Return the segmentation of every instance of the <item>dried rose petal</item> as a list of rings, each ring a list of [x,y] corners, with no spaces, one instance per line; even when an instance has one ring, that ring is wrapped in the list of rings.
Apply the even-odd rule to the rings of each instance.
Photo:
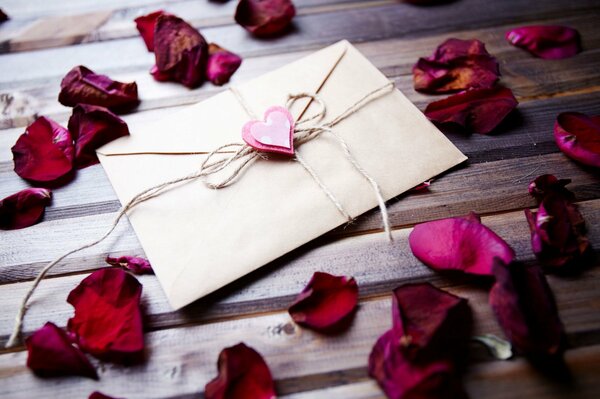
[[[559,59],[571,57],[581,52],[580,36],[578,31],[572,28],[564,26],[526,26],[513,29],[506,33],[506,38],[508,42],[515,46],[525,49],[535,56],[546,59]]]
[[[106,268],[94,272],[83,280],[68,296],[67,301],[75,307],[75,315],[68,322],[68,330],[75,335],[78,343],[82,349],[103,360],[125,363],[138,360],[144,347],[140,301],[142,286],[132,275],[120,269]]]
[[[460,93],[435,102],[430,103],[426,108],[425,115],[432,121],[443,126],[447,124],[456,126],[457,125],[469,132],[484,134],[491,132],[518,104],[518,102],[510,89],[501,87],[496,87],[487,89],[475,89]]]
[[[584,164],[595,167],[600,167],[600,116],[588,116],[582,113],[570,112],[566,112],[558,115],[554,130],[555,141],[562,152],[566,155]]]
[[[268,399],[275,398],[275,394],[274,383],[269,369],[261,355],[252,348],[247,346],[243,342],[231,347],[225,348],[220,352],[218,362],[218,369],[219,373],[217,377],[206,384],[204,394],[205,399],[232,399],[239,398]]]
[[[495,58],[488,53],[483,43],[478,40],[463,40],[451,38],[447,40],[438,47],[432,56],[425,58],[420,58],[413,68],[413,77],[415,90],[428,93],[447,93],[476,88],[490,88],[496,83],[500,75],[498,64]]]
[[[138,17],[134,20],[136,24],[137,29],[142,37],[149,52],[154,52],[154,35],[156,22],[159,16],[164,15],[170,15],[162,10],[158,10],[143,16]]]
[[[449,218],[423,223],[415,226],[409,237],[409,244],[414,255],[421,261],[433,269],[441,271],[450,270],[457,270],[472,274],[485,275],[492,275],[492,268],[494,257],[499,257],[509,263],[515,256],[514,250],[499,236],[478,221],[476,215],[465,218]]]
[[[234,17],[236,22],[252,34],[256,36],[269,36],[281,33],[290,23],[296,13],[295,8],[291,0],[240,0],[237,6]]]
[[[24,133],[20,136],[15,144],[11,149],[13,154],[15,172],[21,177],[25,179],[40,182],[53,182],[63,177],[73,170],[74,149],[71,135],[68,130],[49,118],[39,117],[36,121],[29,125]]]
[[[8,20],[9,20],[9,18],[7,14],[1,9],[0,10],[0,23],[4,22]]]
[[[241,57],[233,53],[228,51],[213,43],[210,43],[208,50],[209,53],[206,70],[206,76],[209,81],[216,85],[222,85],[228,82],[230,78],[240,66],[242,61]]]
[[[548,174],[539,176],[531,182],[528,187],[529,193],[540,202],[546,196],[555,194],[559,195],[568,200],[573,201],[575,198],[573,193],[565,187],[567,184],[571,183],[571,179],[557,179],[554,175]]]
[[[128,270],[137,275],[154,274],[154,272],[148,260],[144,258],[140,257],[128,256],[122,256],[117,258],[115,257],[107,257],[106,260],[107,263],[113,266],[117,266]]]
[[[490,292],[489,301],[500,325],[514,348],[523,354],[533,356],[560,354],[563,348],[564,333],[552,292],[541,269],[537,266],[526,266],[518,262],[514,262],[507,265],[498,259],[493,267],[496,281]]]
[[[190,88],[198,87],[204,80],[208,52],[208,46],[203,36],[194,28],[183,20],[173,15],[160,15],[156,22],[154,45],[157,71],[160,72],[160,77],[166,77],[170,80],[179,82]],[[151,74],[156,78],[155,73]]]
[[[343,276],[335,276],[321,272],[315,272],[308,284],[298,296],[288,310],[293,320],[297,323],[304,326],[318,330],[325,330],[332,327],[353,313],[357,305],[358,297],[358,286],[354,278]]]
[[[77,347],[73,346],[65,332],[53,323],[48,322],[25,340],[28,353],[27,366],[34,371],[35,374],[44,377],[67,375],[78,375],[98,379],[98,376],[95,369],[84,354]]]
[[[120,399],[109,396],[97,391],[95,391],[90,395],[88,399]]]
[[[129,134],[128,126],[123,120],[106,108],[98,106],[84,104],[80,104],[74,108],[68,123],[68,127],[75,141],[75,163],[79,169],[98,163],[98,159],[95,150],[101,146],[115,139]]]
[[[135,82],[125,83],[114,81],[105,75],[97,74],[84,66],[77,66],[72,69],[63,79],[61,83],[61,90],[58,99],[61,104],[72,107],[78,104],[88,104],[106,107],[114,111],[123,110],[127,110],[139,104],[137,85]]]
[[[28,188],[20,191],[1,200],[0,201],[0,230],[6,230],[21,229],[35,224],[40,220],[44,213],[46,206],[51,202],[51,191],[43,188]]]

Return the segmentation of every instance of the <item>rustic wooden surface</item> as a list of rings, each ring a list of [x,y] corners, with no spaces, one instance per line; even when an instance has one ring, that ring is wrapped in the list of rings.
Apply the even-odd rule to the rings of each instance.
[[[94,390],[125,398],[201,398],[204,384],[215,375],[219,349],[244,341],[262,353],[272,370],[280,396],[288,398],[380,398],[384,396],[366,372],[367,357],[373,343],[390,325],[390,289],[407,282],[428,281],[470,299],[476,318],[476,332],[502,335],[487,303],[487,291],[466,278],[450,278],[433,273],[411,255],[406,238],[415,223],[478,211],[485,222],[514,247],[520,260],[534,263],[523,209],[536,206],[527,193],[528,181],[544,172],[570,179],[588,226],[593,248],[600,249],[600,181],[598,172],[575,163],[559,153],[551,133],[556,115],[564,110],[600,114],[600,3],[596,0],[546,0],[539,2],[520,0],[459,0],[432,7],[420,7],[393,0],[295,0],[299,12],[291,32],[279,39],[255,40],[233,22],[234,1],[176,0],[165,4],[152,0],[27,0],[2,0],[0,7],[13,18],[0,27],[0,199],[28,185],[14,173],[10,148],[28,123],[41,114],[65,123],[71,111],[56,101],[61,77],[74,65],[82,64],[121,81],[137,80],[142,102],[137,112],[125,116],[126,121],[151,120],[224,90],[209,84],[195,90],[153,81],[147,72],[154,61],[134,28],[133,18],[159,8],[178,14],[201,29],[206,38],[243,55],[244,63],[232,80],[240,83],[341,39],[349,39],[421,109],[435,97],[416,93],[412,88],[411,67],[418,57],[428,54],[447,37],[480,38],[501,63],[502,83],[515,91],[521,105],[493,136],[449,136],[470,160],[434,181],[429,193],[405,195],[391,201],[389,208],[396,241],[391,247],[382,239],[377,213],[371,211],[346,228],[337,229],[182,310],[172,312],[154,276],[143,276],[147,362],[128,368],[98,362],[99,382],[81,378],[38,379],[25,367],[26,353],[22,346],[0,352],[0,398],[42,397],[85,398]],[[481,348],[474,346],[465,382],[471,398],[600,398],[600,269],[597,264],[575,277],[549,276],[570,343],[565,359],[574,377],[572,384],[563,384],[536,371],[525,359],[495,361]],[[21,230],[0,233],[0,345],[6,342],[19,301],[41,267],[65,249],[86,242],[105,230],[120,205],[100,165],[81,170],[73,182],[57,190],[43,223]],[[361,290],[361,306],[349,331],[330,338],[298,327],[290,319],[285,309],[316,270],[356,276]],[[68,259],[39,287],[25,322],[24,333],[30,333],[49,320],[63,326],[73,310],[65,301],[68,292],[91,271],[103,267],[106,254],[144,254],[131,227],[125,222],[106,243]],[[567,24],[582,33],[584,52],[571,59],[556,61],[539,60],[505,43],[504,31],[521,24]]]

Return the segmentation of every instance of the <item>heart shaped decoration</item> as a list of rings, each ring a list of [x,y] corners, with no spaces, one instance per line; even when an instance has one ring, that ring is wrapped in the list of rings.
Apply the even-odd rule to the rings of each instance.
[[[294,121],[292,116],[286,108],[278,106],[274,106],[267,109],[264,116],[264,121],[253,120],[246,123],[242,129],[242,138],[248,145],[260,151],[276,153],[292,156],[294,154],[293,141]]]

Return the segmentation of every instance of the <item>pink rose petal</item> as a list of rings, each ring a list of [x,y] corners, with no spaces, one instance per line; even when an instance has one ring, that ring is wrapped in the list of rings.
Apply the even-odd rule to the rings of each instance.
[[[580,36],[578,31],[572,28],[564,26],[526,26],[513,29],[506,33],[506,37],[507,41],[515,46],[525,49],[535,56],[546,59],[559,59],[571,57],[581,52]]]
[[[581,113],[571,112],[566,112],[558,115],[554,129],[554,135],[556,143],[562,152],[569,157],[589,166],[600,168],[600,116],[589,116]]]
[[[213,43],[210,43],[208,51],[209,53],[206,70],[206,76],[209,81],[216,85],[222,85],[228,82],[230,78],[240,66],[242,61],[241,57],[229,51],[224,49]]]
[[[252,34],[256,36],[270,36],[282,33],[288,26],[296,13],[295,8],[291,0],[240,0],[237,6],[234,17],[236,22]]]

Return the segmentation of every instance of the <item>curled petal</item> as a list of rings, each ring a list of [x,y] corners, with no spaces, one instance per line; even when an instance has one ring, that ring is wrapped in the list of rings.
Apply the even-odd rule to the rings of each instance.
[[[169,14],[162,10],[158,10],[143,16],[138,17],[134,20],[136,24],[136,27],[140,34],[149,52],[154,52],[154,35],[156,22],[159,16]]]
[[[213,43],[211,43],[208,50],[209,54],[207,63],[206,74],[207,79],[216,85],[222,85],[228,82],[230,78],[240,66],[242,61],[241,57],[220,47]]]
[[[90,399],[120,399],[109,396],[97,391],[95,391],[87,398]]]
[[[296,13],[295,8],[291,0],[240,0],[237,6],[234,17],[236,22],[252,34],[256,36],[269,36],[281,33],[290,23]]]
[[[546,59],[559,59],[571,57],[581,52],[580,36],[578,31],[572,28],[564,26],[526,26],[513,29],[506,33],[506,38],[508,42],[515,46],[525,49],[535,56]]]
[[[569,157],[589,166],[600,167],[600,116],[589,116],[581,113],[571,112],[566,112],[558,115],[554,130],[555,141],[562,152]]]
[[[489,301],[499,323],[514,348],[523,354],[531,356],[553,356],[561,354],[564,341],[564,333],[552,292],[541,269],[537,266],[526,266],[517,262],[506,264],[498,259],[493,267],[496,281],[490,292]]]
[[[457,270],[472,274],[485,275],[492,275],[492,267],[495,256],[509,263],[515,256],[514,250],[500,237],[487,227],[482,224],[472,215],[467,218],[450,218],[423,223],[415,226],[409,237],[409,244],[414,255],[425,264],[435,270]]]
[[[51,202],[51,191],[43,188],[28,188],[20,191],[1,200],[0,201],[0,229],[7,230],[18,229],[28,227],[37,223],[43,215],[46,207]]]
[[[101,146],[115,139],[129,134],[128,126],[123,120],[106,108],[98,106],[84,104],[80,104],[74,108],[68,123],[68,127],[75,141],[75,162],[78,168],[83,168],[98,163],[98,159],[95,150]]]
[[[96,371],[83,352],[73,345],[64,331],[51,322],[47,322],[43,327],[26,339],[26,345],[28,353],[27,366],[40,376],[45,377],[65,375],[78,375],[98,379]]]
[[[288,310],[293,320],[297,323],[304,326],[318,330],[325,330],[331,328],[353,313],[357,305],[358,299],[358,286],[354,278],[343,276],[335,276],[325,273],[319,272],[315,272],[308,284],[299,295]]]
[[[496,87],[487,89],[475,89],[460,93],[431,103],[426,107],[425,114],[430,120],[442,126],[447,125],[453,125],[462,127],[466,132],[485,134],[489,133],[501,123],[505,118],[519,104],[510,89],[501,87]]]
[[[478,40],[463,40],[451,38],[442,43],[436,50],[433,55],[427,58],[420,58],[413,68],[413,77],[415,90],[428,93],[447,93],[476,88],[490,88],[496,83],[500,75],[498,64],[495,58],[488,53],[483,43]]]
[[[128,270],[137,275],[154,274],[154,272],[148,260],[144,258],[140,257],[128,256],[122,256],[117,258],[113,257],[107,257],[106,260],[107,263],[113,266],[117,266],[122,268]]]
[[[553,175],[549,174],[538,176],[538,177],[529,183],[528,189],[530,194],[539,201],[549,195],[559,195],[572,202],[575,198],[573,193],[565,187],[567,184],[571,183],[571,179],[560,179],[560,180]]]
[[[67,175],[73,168],[74,149],[71,135],[68,130],[49,118],[41,117],[32,123],[20,137],[12,148],[15,172],[21,177],[25,179],[40,182],[53,182]]]
[[[142,320],[140,308],[140,301],[142,286],[132,275],[120,269],[106,268],[94,272],[83,280],[68,296],[67,302],[75,307],[75,315],[68,322],[68,331],[74,334],[79,345],[83,350],[101,359],[122,363],[127,363],[138,360],[144,348]]]
[[[218,376],[214,379],[206,384],[204,395],[206,399],[239,399],[243,398],[262,399],[270,399],[275,398],[275,394],[274,383],[269,369],[261,355],[252,348],[247,346],[243,343],[240,343],[235,346],[223,349],[219,355],[218,364]]]

